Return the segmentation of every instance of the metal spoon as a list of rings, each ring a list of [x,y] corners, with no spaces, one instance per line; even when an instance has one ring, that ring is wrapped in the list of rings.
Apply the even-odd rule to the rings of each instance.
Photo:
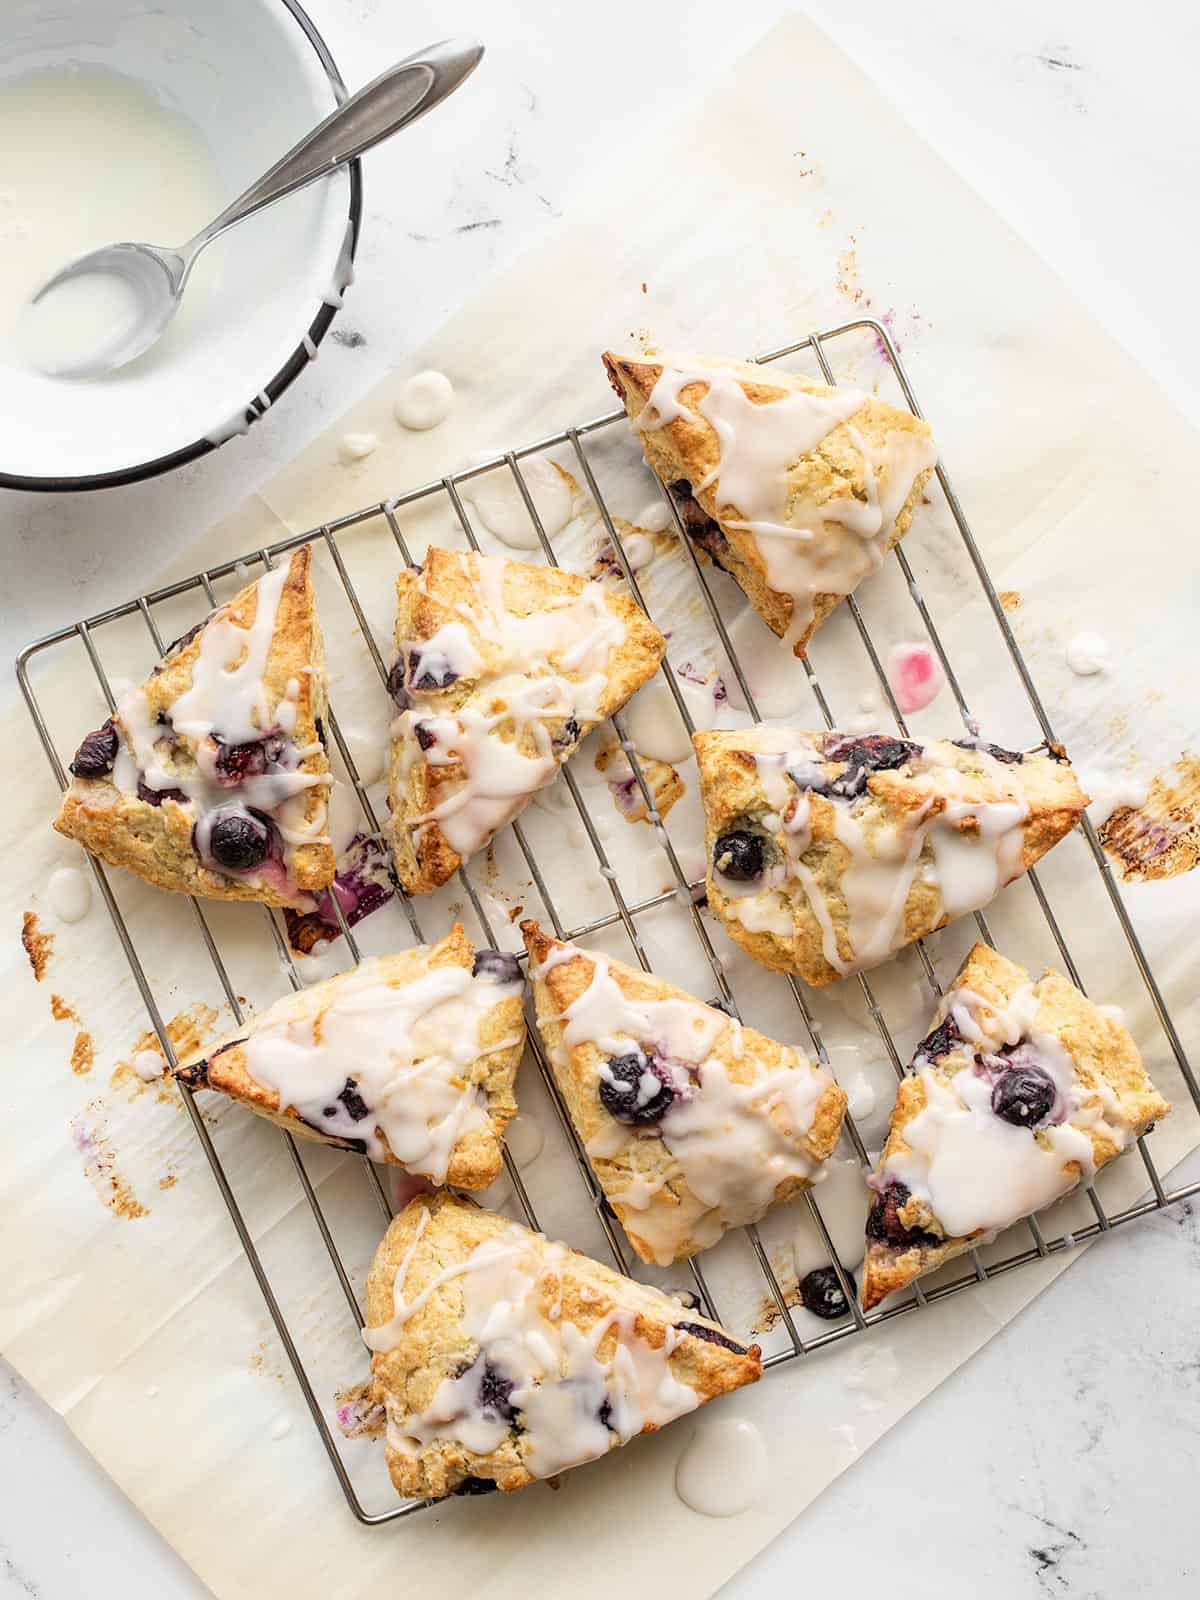
[[[139,308],[132,324],[116,329],[111,343],[72,363],[54,364],[53,375],[78,378],[99,376],[120,368],[143,353],[160,338],[176,311],[192,268],[201,251],[228,228],[352,160],[426,113],[456,89],[474,69],[484,53],[483,46],[470,40],[442,41],[398,63],[349,98],[195,236],[175,250],[137,242],[119,242],[85,254],[49,278],[31,299],[34,306],[63,284],[89,274],[115,274],[134,290]]]

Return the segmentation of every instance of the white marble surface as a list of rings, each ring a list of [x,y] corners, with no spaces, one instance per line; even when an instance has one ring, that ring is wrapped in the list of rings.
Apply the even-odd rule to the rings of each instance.
[[[666,121],[788,8],[777,0],[693,0],[687,8],[614,0],[594,9],[542,0],[461,0],[457,8],[380,0],[308,0],[351,86],[448,30],[476,31],[490,46],[486,69],[467,94],[368,160],[360,277],[337,328],[362,342],[326,342],[319,363],[251,433],[184,473],[146,484],[75,499],[8,494],[0,499],[9,599],[0,618],[2,654],[65,618],[127,596],[143,576],[239,500],[423,338],[493,269],[568,215],[580,186],[617,150],[643,135],[629,120],[623,83],[656,86],[652,116]],[[892,1600],[969,1591],[976,1600],[1105,1600],[1130,1593],[1176,1600],[1198,1584],[1191,1494],[1200,1466],[1200,1208],[1185,1207],[1106,1240],[840,1480],[725,1591],[752,1600],[788,1589],[850,1595],[883,1585]],[[1200,273],[1193,179],[1200,147],[1200,20],[1185,0],[1151,0],[1136,12],[1083,0],[964,7],[960,0],[861,0],[851,9],[815,3],[809,11],[883,84],[909,117],[1074,284],[1080,296],[1152,366],[1183,408],[1200,418],[1200,332],[1180,314]],[[7,1372],[0,1377],[0,1599],[179,1600],[206,1593],[33,1395]]]

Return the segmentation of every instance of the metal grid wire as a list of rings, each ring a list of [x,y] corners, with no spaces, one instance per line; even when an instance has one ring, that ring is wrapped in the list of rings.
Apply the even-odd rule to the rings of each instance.
[[[445,498],[471,548],[480,548],[459,490],[470,480],[505,467],[511,474],[549,564],[558,564],[520,463],[556,447],[570,447],[629,588],[640,604],[645,602],[616,521],[601,492],[585,440],[626,420],[620,409],[310,530],[60,629],[28,646],[17,659],[18,678],[51,767],[62,788],[69,780],[28,677],[31,659],[70,640],[81,641],[110,709],[115,701],[93,634],[107,624],[140,614],[157,653],[164,649],[152,608],[199,589],[210,608],[217,605],[213,582],[257,565],[265,569],[304,543],[328,551],[380,678],[388,675],[337,542],[340,532],[382,518],[406,564],[413,562],[395,512]],[[772,1368],[1063,1249],[1200,1191],[1200,1181],[1168,1192],[1143,1139],[1137,1144],[1151,1190],[1149,1197],[1110,1215],[1092,1186],[1085,1190],[1095,1221],[1048,1241],[1035,1217],[1028,1220],[1029,1245],[988,1266],[973,1252],[964,1273],[933,1288],[915,1283],[907,1300],[863,1315],[813,1191],[804,1198],[852,1313],[837,1326],[804,1340],[755,1226],[744,1229],[787,1338],[787,1346],[766,1358]],[[611,911],[573,928],[564,922],[518,819],[511,830],[558,938],[571,941],[620,925],[643,969],[651,970],[637,919],[674,899],[685,906],[725,1008],[740,1015],[723,963],[714,949],[695,892],[661,823],[647,776],[618,716],[612,721],[677,886],[634,902],[626,899],[569,763],[561,773],[613,902]],[[358,1521],[372,1526],[406,1516],[430,1503],[414,1502],[371,1513],[362,1504],[192,1090],[180,1084],[184,1104],[347,1502]],[[1080,825],[1115,916],[1191,1099],[1200,1112],[1200,1089],[1091,821],[1085,814]],[[939,463],[935,475],[1044,739],[1055,743],[1055,734],[948,476]],[[764,363],[810,351],[827,382],[836,382],[826,347],[854,333],[872,336],[888,362],[912,413],[922,414],[888,330],[874,319],[859,318],[757,357]],[[599,1188],[563,1106],[531,1016],[530,1043],[617,1267],[628,1273],[627,1243]],[[156,997],[100,860],[91,858],[96,880],[166,1060],[174,1067],[176,1056]],[[661,492],[724,655],[753,718],[760,714],[697,554],[686,536],[678,508],[665,488]],[[280,1130],[348,1308],[360,1329],[364,1321],[351,1278],[292,1135]],[[901,545],[893,553],[964,721],[972,729],[970,707]],[[230,1011],[240,1025],[245,1015],[200,901],[190,905]],[[844,600],[900,734],[908,731],[856,600]],[[1026,875],[1071,982],[1084,987],[1057,917],[1034,870]],[[888,1060],[900,1077],[906,1066],[866,974],[856,979]],[[331,706],[327,721],[370,828],[377,835],[381,826]],[[798,980],[786,979],[816,1057],[828,1066],[827,1047]],[[263,906],[264,928],[294,989],[303,987],[275,913]],[[506,1151],[506,1170],[518,1204],[531,1228],[541,1226],[515,1162]],[[498,943],[479,892],[465,868],[460,881],[489,944]],[[688,1264],[697,1298],[709,1315],[722,1319],[699,1260]],[[392,1210],[376,1168],[367,1158],[347,1157],[359,1164],[386,1221]],[[664,666],[665,681],[689,735],[695,727],[675,674]],[[828,728],[836,719],[810,663],[800,663]],[[414,902],[398,890],[397,898],[415,940],[425,942]],[[943,992],[927,950],[918,942],[917,957],[934,998]],[[330,896],[347,948],[357,963],[361,953],[336,896]],[[844,1123],[860,1162],[869,1167],[867,1151],[852,1115]],[[979,936],[993,943],[985,916],[976,913]]]

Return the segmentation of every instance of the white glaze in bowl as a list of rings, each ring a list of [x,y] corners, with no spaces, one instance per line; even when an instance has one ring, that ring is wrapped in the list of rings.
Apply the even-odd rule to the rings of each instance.
[[[356,167],[334,174],[239,226],[217,244],[205,292],[160,347],[108,378],[86,382],[56,381],[0,356],[0,486],[63,490],[129,481],[191,460],[240,431],[306,367],[337,308],[339,282],[347,278],[360,211],[360,178]],[[49,9],[42,0],[16,0],[0,37],[0,81],[76,62],[138,79],[201,130],[218,168],[224,203],[242,190],[343,98],[340,80],[323,44],[295,0],[127,0],[68,0]]]

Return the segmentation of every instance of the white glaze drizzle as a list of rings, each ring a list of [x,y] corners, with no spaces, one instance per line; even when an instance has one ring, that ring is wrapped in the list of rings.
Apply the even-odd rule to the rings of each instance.
[[[563,1041],[568,1050],[590,1043],[607,1058],[651,1051],[671,1069],[677,1094],[658,1124],[629,1126],[613,1119],[588,1144],[589,1155],[612,1158],[643,1140],[659,1140],[672,1160],[651,1178],[643,1175],[608,1197],[638,1214],[628,1222],[662,1265],[674,1259],[685,1239],[711,1245],[727,1228],[759,1219],[769,1207],[779,1186],[789,1180],[814,1181],[819,1166],[802,1147],[821,1097],[834,1080],[797,1050],[787,1050],[782,1066],[766,1070],[748,1054],[741,1024],[716,1009],[688,999],[632,1000],[625,995],[606,958],[564,946],[534,973],[539,979],[555,964],[578,957],[592,964],[588,987],[562,1013]],[[717,1048],[755,1069],[750,1082],[734,1081]],[[648,1100],[660,1091],[659,1078],[647,1071],[637,1091]],[[687,1192],[662,1195],[669,1176],[681,1176]]]
[[[871,446],[848,420],[866,404],[868,395],[856,390],[786,391],[762,404],[750,401],[739,373],[702,363],[665,365],[636,423],[640,431],[653,431],[684,417],[695,420],[698,411],[719,439],[719,462],[692,488],[695,494],[711,488],[718,515],[725,526],[748,534],[762,562],[769,587],[792,600],[792,612],[784,641],[793,646],[812,625],[816,594],[848,595],[862,578],[881,564],[888,535],[919,474],[935,463],[936,451],[924,434],[890,429],[881,448]],[[820,502],[791,495],[788,469],[843,423],[863,462],[864,500],[842,495]],[[682,390],[699,382],[708,387],[693,411],[682,402]],[[758,381],[769,386],[773,379],[766,371]]]
[[[47,897],[51,907],[60,920],[66,923],[77,923],[86,916],[91,904],[91,887],[87,878],[79,868],[71,866],[60,866],[52,872],[47,883]]]
[[[675,1487],[678,1497],[693,1511],[709,1517],[725,1517],[740,1514],[754,1504],[764,1492],[768,1478],[768,1455],[761,1431],[747,1419],[724,1417],[697,1424],[676,1465]]]
[[[962,987],[945,998],[942,1014],[950,1017],[971,1048],[983,1052],[982,1067],[972,1061],[947,1077],[928,1064],[918,1070],[927,1103],[901,1130],[909,1150],[893,1152],[881,1166],[875,1187],[895,1179],[928,1205],[950,1238],[998,1231],[1047,1206],[1095,1174],[1092,1132],[1104,1136],[1122,1150],[1130,1136],[1115,1095],[1103,1081],[1089,1087],[1078,1076],[1073,1058],[1057,1033],[1037,1028],[1038,986],[1026,983],[1002,1006]],[[1034,1129],[1009,1123],[991,1109],[995,1075],[988,1066],[1004,1046],[1028,1046],[1033,1060],[1055,1084],[1055,1101],[1046,1121]]]
[[[402,984],[387,981],[383,958],[373,958],[329,983],[283,999],[258,1018],[245,1044],[246,1069],[257,1082],[278,1092],[281,1109],[289,1107],[314,1128],[335,1138],[362,1140],[373,1159],[382,1159],[387,1148],[410,1171],[443,1183],[453,1151],[463,1136],[487,1125],[486,1101],[471,1072],[484,1054],[481,1027],[495,1006],[520,994],[520,982],[500,983],[485,973],[475,976],[458,965],[438,967]],[[513,1047],[519,1036],[492,1043],[486,1055]],[[351,1079],[355,1095],[338,1099]]]
[[[602,1455],[649,1427],[658,1427],[696,1408],[700,1396],[674,1376],[668,1361],[679,1337],[668,1325],[663,1344],[656,1348],[637,1333],[635,1313],[615,1308],[585,1330],[563,1315],[562,1278],[571,1270],[568,1251],[514,1224],[501,1236],[478,1245],[467,1259],[440,1270],[411,1302],[404,1299],[405,1279],[429,1214],[425,1212],[395,1277],[393,1318],[382,1328],[364,1329],[364,1339],[373,1351],[393,1349],[405,1326],[438,1287],[453,1279],[463,1279],[462,1328],[478,1347],[479,1358],[461,1376],[444,1379],[423,1413],[404,1413],[395,1396],[388,1395],[388,1444],[410,1457],[435,1439],[453,1439],[480,1456],[493,1453],[510,1437],[510,1421],[485,1405],[480,1389],[489,1368],[512,1384],[509,1404],[521,1417],[522,1462],[535,1477],[546,1477]]]
[[[400,425],[411,431],[426,431],[441,424],[449,414],[454,402],[454,388],[446,375],[436,370],[428,370],[416,374],[405,381],[398,394],[393,407],[395,418]]]
[[[436,821],[451,847],[464,859],[479,849],[521,810],[535,792],[553,780],[574,744],[556,749],[547,721],[565,724],[574,718],[581,736],[597,720],[606,686],[609,654],[625,640],[625,624],[607,604],[603,587],[597,581],[524,617],[504,605],[505,560],[475,553],[462,557],[463,573],[474,591],[474,600],[459,607],[466,621],[443,624],[429,641],[402,643],[401,651],[416,657],[408,676],[417,696],[422,673],[429,669],[437,680],[445,666],[459,678],[476,678],[469,700],[453,712],[426,714],[416,704],[399,716],[392,731],[402,742],[401,773],[422,757],[431,767],[457,765],[463,777],[447,796],[415,821],[417,826]],[[476,634],[487,657],[486,664],[473,639]],[[521,748],[523,735],[532,743],[532,752]],[[418,723],[426,748],[417,738]]]

